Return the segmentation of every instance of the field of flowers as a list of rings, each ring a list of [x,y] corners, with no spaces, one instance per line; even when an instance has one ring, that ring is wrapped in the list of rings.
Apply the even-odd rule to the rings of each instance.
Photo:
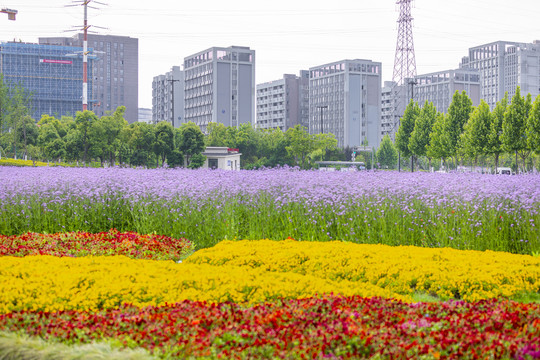
[[[120,231],[136,231],[142,234],[157,233],[177,238],[188,238],[199,249],[212,246],[224,239],[284,239],[289,237],[305,241],[341,240],[367,244],[412,245],[426,247],[447,247],[470,250],[493,250],[527,254],[540,251],[540,175],[494,176],[474,174],[441,174],[382,172],[339,172],[331,173],[278,169],[261,171],[217,172],[210,170],[134,169],[10,168],[0,170],[0,234],[17,235],[30,231],[40,233],[53,233],[71,231],[102,232],[114,228]]]
[[[540,234],[537,227],[540,216],[540,177],[457,174],[323,173],[290,169],[233,172],[180,170],[0,168],[0,262],[0,359],[70,359],[93,358],[124,359],[318,359],[540,359]]]

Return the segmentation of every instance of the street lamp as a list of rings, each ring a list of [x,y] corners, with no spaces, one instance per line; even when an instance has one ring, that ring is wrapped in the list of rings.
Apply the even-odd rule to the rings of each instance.
[[[328,105],[317,105],[316,108],[318,108],[320,111],[320,132],[322,135],[323,131],[323,109],[327,109],[328,107]]]

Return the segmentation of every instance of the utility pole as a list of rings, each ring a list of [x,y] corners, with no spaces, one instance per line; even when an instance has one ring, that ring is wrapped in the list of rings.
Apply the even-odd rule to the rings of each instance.
[[[88,107],[88,83],[87,85],[88,79],[88,63],[87,65],[88,59],[88,34],[87,9],[88,3],[92,0],[86,0],[83,2],[84,8],[84,22],[83,29],[84,33],[83,38],[83,88],[82,101],[83,111],[86,111]]]
[[[318,108],[320,111],[320,132],[321,134],[324,133],[323,128],[323,109],[327,109],[328,107],[328,105],[317,105],[316,108]]]
[[[82,53],[83,59],[83,75],[82,98],[82,111],[88,110],[88,55],[90,52],[88,49],[88,30],[90,26],[88,24],[88,4],[93,1],[98,4],[105,5],[105,4],[92,0],[76,0],[75,3],[81,3],[74,5],[67,5],[70,6],[77,6],[81,5],[84,6],[84,11],[83,34],[83,49]],[[77,56],[77,54],[68,54],[65,56]],[[80,54],[80,52],[77,53]]]

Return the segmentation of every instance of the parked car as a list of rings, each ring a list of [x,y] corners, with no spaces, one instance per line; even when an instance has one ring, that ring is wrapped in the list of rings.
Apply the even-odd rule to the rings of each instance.
[[[497,174],[504,175],[512,175],[512,169],[508,167],[500,167],[498,168],[497,169]]]

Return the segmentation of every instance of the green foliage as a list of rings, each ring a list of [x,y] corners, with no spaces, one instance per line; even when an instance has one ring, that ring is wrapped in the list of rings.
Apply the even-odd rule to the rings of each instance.
[[[316,149],[315,144],[314,138],[308,133],[306,128],[300,125],[297,125],[293,128],[291,128],[286,131],[285,135],[289,144],[286,148],[288,154],[294,157],[296,164],[303,168],[307,168],[307,159],[308,155]]]
[[[525,161],[530,152],[528,147],[526,129],[527,131],[527,120],[532,106],[530,93],[525,100],[521,95],[519,86],[517,87],[515,95],[512,98],[511,104],[507,108],[505,112],[502,127],[501,141],[504,149],[509,152],[515,152],[516,156],[516,164],[518,154],[523,158],[523,166],[525,169]]]
[[[490,127],[493,122],[489,106],[486,102],[482,100],[479,106],[474,109],[468,121],[464,127],[464,132],[461,134],[460,143],[462,149],[469,157],[474,158],[485,153],[486,144],[488,144],[490,132]]]
[[[446,140],[447,138],[445,134],[447,127],[447,118],[443,114],[439,113],[432,128],[432,131],[429,136],[430,140],[426,150],[426,154],[429,158],[444,159],[448,158],[450,155]]]
[[[445,129],[445,139],[449,156],[455,156],[458,154],[460,137],[463,132],[464,127],[468,120],[473,110],[472,100],[467,95],[465,91],[460,92],[456,91],[453,96],[452,102],[449,107],[447,114],[447,125]]]
[[[526,131],[527,137],[527,143],[528,147],[536,153],[540,155],[540,94],[535,100],[527,121]]]
[[[192,169],[196,169],[201,167],[205,164],[206,158],[207,157],[201,154],[202,153],[198,153],[193,155],[192,154],[191,161],[188,166],[188,168]]]
[[[88,155],[91,142],[91,134],[95,136],[95,131],[93,134],[90,130],[94,124],[98,119],[96,115],[92,111],[86,110],[81,112],[77,112],[75,120],[77,130],[78,130],[81,137],[82,144],[83,150],[83,162],[86,164],[89,159]]]
[[[414,125],[414,129],[410,136],[408,147],[411,153],[417,156],[426,156],[430,138],[430,134],[432,131],[433,125],[437,118],[438,113],[433,103],[426,101]]]
[[[205,141],[204,136],[198,125],[192,122],[182,124],[179,132],[178,147],[185,157],[186,165],[189,167],[191,163],[193,155],[201,154],[205,148]],[[201,161],[199,157],[197,161]]]
[[[496,106],[492,113],[490,126],[489,127],[489,133],[485,149],[486,154],[493,154],[495,157],[495,167],[498,167],[499,154],[503,151],[501,136],[504,118],[508,102],[508,95],[506,92],[505,95],[501,101],[497,102]]]
[[[405,157],[409,157],[414,154],[409,150],[409,144],[412,132],[414,131],[416,119],[417,119],[420,113],[420,109],[417,103],[411,100],[406,108],[403,116],[400,122],[399,128],[396,134],[395,144],[397,148],[401,153],[401,155]]]
[[[388,135],[385,135],[382,140],[378,150],[377,151],[377,160],[383,168],[387,168],[392,169],[396,166],[398,158],[397,150],[394,145],[392,141]]]
[[[174,147],[174,134],[172,125],[169,122],[163,121],[156,125],[155,132],[155,140],[153,149],[155,154],[161,161],[161,166],[163,166],[169,154],[173,151]]]
[[[169,167],[174,168],[180,167],[183,166],[184,162],[184,158],[182,153],[177,149],[174,149],[168,154],[167,159],[167,163]]]

